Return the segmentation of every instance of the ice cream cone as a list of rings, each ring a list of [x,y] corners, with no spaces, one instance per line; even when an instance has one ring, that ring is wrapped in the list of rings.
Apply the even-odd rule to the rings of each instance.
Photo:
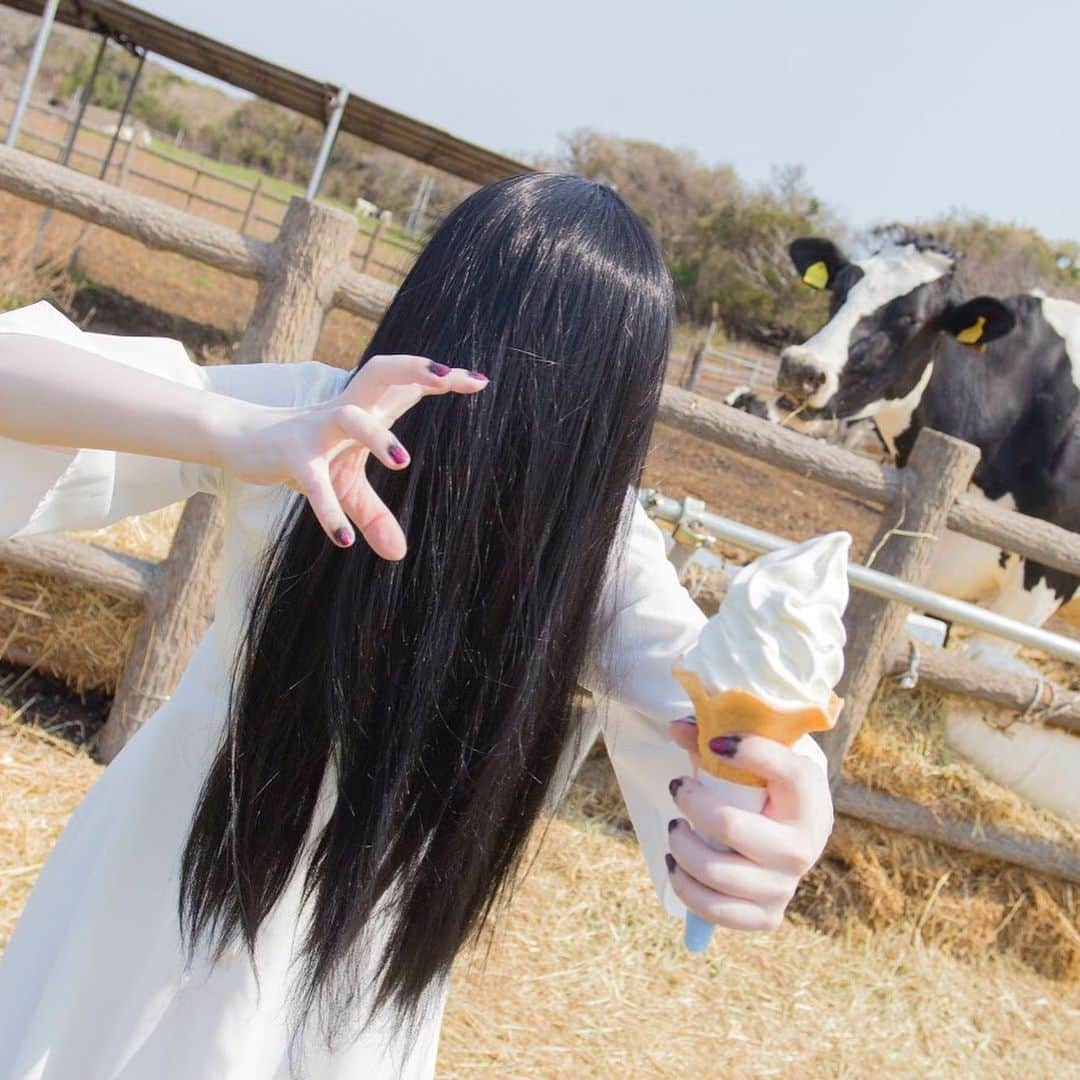
[[[715,736],[735,733],[761,735],[790,746],[805,733],[830,730],[834,725],[844,702],[833,692],[827,710],[813,707],[784,711],[774,709],[754,695],[742,690],[709,691],[696,673],[677,666],[672,673],[683,686],[693,702],[698,731],[698,745],[701,768],[712,775],[742,785],[764,787],[766,782],[755,774],[738,768],[712,752],[708,744]]]

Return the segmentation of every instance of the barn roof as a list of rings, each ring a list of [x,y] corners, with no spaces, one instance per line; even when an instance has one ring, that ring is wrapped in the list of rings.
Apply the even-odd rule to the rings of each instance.
[[[273,63],[118,0],[61,0],[56,21],[94,32],[109,34],[119,40],[143,48],[324,123],[337,87]],[[447,132],[350,92],[340,128],[361,138],[475,183],[484,184],[529,170],[526,165],[452,135]],[[46,0],[0,0],[5,6],[41,16]]]

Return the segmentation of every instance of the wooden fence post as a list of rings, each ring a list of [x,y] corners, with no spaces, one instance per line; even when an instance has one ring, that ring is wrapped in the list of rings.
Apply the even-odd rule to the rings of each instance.
[[[247,329],[236,350],[234,363],[307,360],[313,357],[326,313],[333,304],[341,273],[346,268],[357,231],[357,220],[346,212],[293,197],[289,204],[265,275],[261,280],[252,316]]]
[[[680,381],[680,387],[685,390],[691,391],[696,381],[705,353],[705,346],[702,341],[697,347],[692,354],[691,358],[687,367],[684,372]]]
[[[871,548],[874,569],[915,584],[925,583],[934,549],[944,531],[949,511],[955,499],[965,491],[981,454],[975,446],[926,429],[919,435],[902,476],[901,490],[883,512],[882,522]],[[837,691],[846,704],[835,728],[820,737],[829,761],[830,784],[835,792],[842,782],[842,761],[857,733],[888,664],[890,647],[903,628],[909,609],[905,605],[859,591],[853,592],[844,620],[848,638],[845,659],[845,672]]]
[[[221,500],[201,492],[187,501],[168,556],[155,575],[133,646],[127,659],[107,721],[95,743],[95,755],[104,762],[112,760],[139,726],[167,699],[211,619],[216,595],[223,520]],[[312,358],[325,316],[333,302],[341,273],[355,238],[356,219],[344,212],[293,198],[259,290],[252,316],[236,351],[234,362],[297,361]]]

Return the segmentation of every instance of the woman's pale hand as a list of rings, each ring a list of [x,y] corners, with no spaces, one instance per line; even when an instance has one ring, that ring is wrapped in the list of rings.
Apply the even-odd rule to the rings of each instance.
[[[483,374],[450,367],[416,355],[373,356],[357,371],[341,394],[326,402],[300,408],[270,408],[250,406],[224,420],[221,455],[223,468],[242,479],[255,484],[283,484],[304,494],[327,535],[340,546],[347,547],[354,541],[353,522],[371,548],[386,560],[402,559],[407,547],[403,529],[373,489],[366,475],[367,456],[372,453],[385,467],[395,470],[408,467],[410,455],[390,430],[394,422],[424,396],[449,393],[472,394],[483,390],[489,381]]]
[[[682,816],[670,822],[668,866],[675,892],[691,911],[712,924],[743,930],[776,930],[800,880],[820,857],[833,826],[833,807],[826,774],[814,761],[773,740],[753,735],[735,736],[727,745],[731,763],[758,775],[767,782],[767,801],[761,814],[732,807],[690,775],[672,779],[671,794]],[[697,761],[697,727],[691,719],[670,723],[669,735]],[[733,849],[727,852],[714,851],[701,837]]]

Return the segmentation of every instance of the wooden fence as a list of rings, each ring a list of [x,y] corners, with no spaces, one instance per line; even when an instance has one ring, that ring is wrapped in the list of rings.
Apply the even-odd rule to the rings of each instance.
[[[333,305],[367,317],[377,317],[391,300],[392,288],[355,270],[350,260],[358,223],[351,215],[297,198],[290,203],[280,235],[273,243],[263,242],[19,151],[0,148],[0,189],[138,239],[150,247],[172,251],[260,282],[255,310],[236,352],[237,363],[312,356],[323,319]],[[946,526],[1080,576],[1080,535],[977,501],[964,492],[978,453],[973,447],[937,433],[923,434],[906,469],[899,470],[810,439],[670,386],[661,401],[660,421],[883,506],[875,568],[917,583],[924,581],[934,540]],[[25,538],[0,545],[0,557],[142,602],[145,612],[98,747],[106,761],[171,691],[211,613],[221,529],[219,500],[200,493],[187,501],[169,556],[157,566],[64,537]],[[848,702],[840,725],[826,740],[837,810],[854,817],[1080,883],[1077,853],[1051,843],[961,821],[940,819],[923,806],[843,781],[840,767],[877,685],[903,662],[905,606],[860,593],[854,597],[847,616],[850,647],[842,693]],[[1023,680],[924,649],[923,679],[949,689],[961,689],[1004,704],[1043,706]],[[1054,717],[1075,732],[1080,716],[1076,695],[1058,694]]]
[[[273,240],[281,227],[289,200],[274,192],[272,178],[261,176],[251,184],[199,163],[131,139],[119,143],[103,177],[116,185],[145,195],[261,240]],[[377,218],[358,218],[358,231],[350,254],[359,270],[399,285],[421,249],[421,243]],[[70,125],[67,115],[58,110],[31,103],[20,136],[20,148],[55,162],[61,155]],[[101,174],[110,137],[85,126],[72,148],[67,165],[77,171],[96,176]],[[0,100],[0,135],[6,131],[10,103]],[[136,121],[130,127],[142,127]]]

